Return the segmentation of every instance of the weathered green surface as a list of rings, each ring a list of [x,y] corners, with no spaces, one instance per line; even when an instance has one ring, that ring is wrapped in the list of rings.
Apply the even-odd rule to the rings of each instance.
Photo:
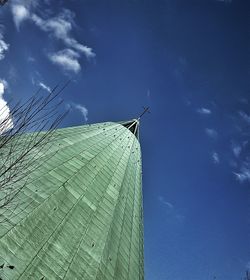
[[[143,232],[141,178],[141,155],[139,141],[129,130],[120,124],[113,123],[96,124],[57,130],[55,139],[50,149],[37,155],[37,161],[44,163],[30,175],[30,181],[20,194],[18,207],[12,209],[14,214],[6,213],[7,222],[0,224],[0,265],[5,264],[0,270],[0,278],[4,280],[26,279],[69,279],[90,279],[139,280],[144,279],[143,262]]]

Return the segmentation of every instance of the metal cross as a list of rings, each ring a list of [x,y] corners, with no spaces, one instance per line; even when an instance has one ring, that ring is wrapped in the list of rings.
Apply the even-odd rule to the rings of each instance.
[[[150,107],[142,107],[145,109],[143,111],[138,118],[139,121],[140,119],[146,112],[150,113],[149,108]]]

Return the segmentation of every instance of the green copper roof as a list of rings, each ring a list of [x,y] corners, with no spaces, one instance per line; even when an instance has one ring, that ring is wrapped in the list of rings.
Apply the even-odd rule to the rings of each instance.
[[[32,171],[28,182],[19,194],[17,207],[11,208],[4,214],[7,221],[0,224],[0,279],[5,280],[21,279],[25,280],[32,279],[42,280],[65,279],[72,280],[76,279],[99,280],[109,279],[138,280],[144,279],[143,258],[143,229],[141,175],[141,156],[140,145],[136,137],[127,126],[123,124],[107,122],[98,124],[62,129],[58,129],[49,149],[36,154],[36,161],[43,163],[36,170]]]

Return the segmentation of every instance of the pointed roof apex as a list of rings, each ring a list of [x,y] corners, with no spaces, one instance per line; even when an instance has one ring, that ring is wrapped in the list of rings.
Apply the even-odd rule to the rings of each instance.
[[[120,124],[121,124],[128,129],[138,138],[139,138],[139,128],[140,120],[145,113],[150,113],[149,108],[150,107],[143,107],[143,111],[139,116],[137,119],[133,119],[128,121],[120,122]]]
[[[128,129],[138,138],[139,123],[139,119],[132,119],[132,120],[125,122],[121,123],[122,125]]]

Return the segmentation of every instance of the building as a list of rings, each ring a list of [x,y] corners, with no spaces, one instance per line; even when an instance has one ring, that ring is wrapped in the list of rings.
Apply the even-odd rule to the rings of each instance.
[[[33,160],[42,164],[32,172],[26,185],[18,195],[18,205],[5,213],[6,221],[0,224],[0,279],[7,280],[24,279],[51,280],[55,279],[120,280],[144,280],[143,247],[143,236],[141,160],[141,152],[138,137],[139,120],[133,120],[128,122],[118,123],[109,122],[62,129],[56,130],[54,137],[49,148],[38,153]]]

